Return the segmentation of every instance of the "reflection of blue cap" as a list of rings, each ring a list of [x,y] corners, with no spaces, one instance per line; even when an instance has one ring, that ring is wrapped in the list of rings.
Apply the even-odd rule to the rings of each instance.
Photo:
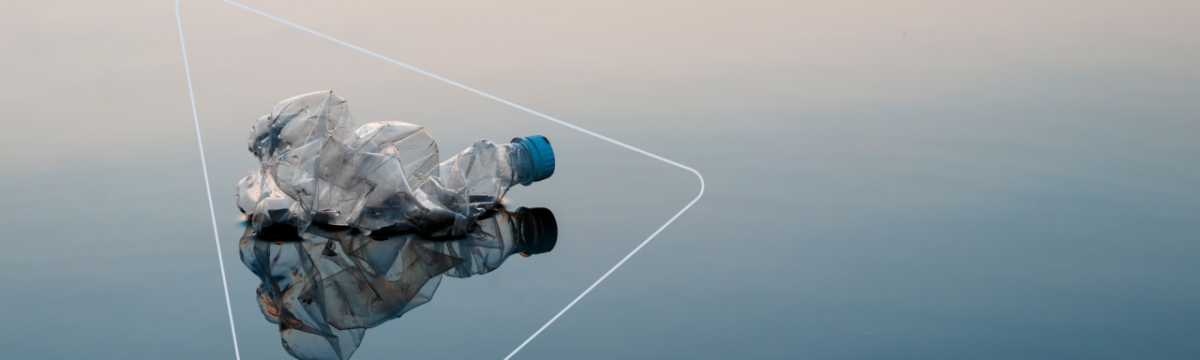
[[[530,152],[532,161],[532,181],[540,181],[550,177],[553,173],[555,169],[555,160],[553,150],[549,142],[544,136],[537,135],[520,138],[515,138],[512,142],[519,142],[524,143]]]
[[[521,207],[514,213],[520,232],[520,236],[514,250],[527,255],[534,255],[549,252],[555,247],[558,235],[557,223],[552,212],[545,208],[527,208]]]

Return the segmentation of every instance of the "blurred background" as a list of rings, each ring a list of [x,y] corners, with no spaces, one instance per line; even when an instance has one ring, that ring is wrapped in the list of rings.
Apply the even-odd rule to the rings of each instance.
[[[513,359],[776,359],[973,358],[996,359],[1196,359],[1200,351],[1200,104],[1200,3],[1185,1],[847,1],[654,1],[562,2],[246,0],[243,4],[693,167],[705,175],[704,197]],[[235,357],[172,1],[0,1],[0,211],[0,357],[18,359],[231,358]],[[425,125],[446,158],[477,140],[543,134],[553,141],[560,166],[552,179],[510,192],[511,205],[549,207],[560,223],[558,246],[552,253],[514,259],[489,275],[444,281],[432,302],[368,332],[354,358],[502,358],[698,194],[700,182],[689,173],[217,0],[183,0],[179,5],[241,357],[287,359],[275,325],[264,321],[253,299],[258,280],[238,261],[237,242],[243,226],[234,202],[234,184],[257,166],[245,145],[251,123],[284,98],[327,89],[347,98],[357,124],[398,120]]]

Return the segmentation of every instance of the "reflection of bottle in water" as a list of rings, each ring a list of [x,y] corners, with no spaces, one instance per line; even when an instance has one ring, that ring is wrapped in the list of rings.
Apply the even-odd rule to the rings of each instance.
[[[250,130],[249,149],[260,161],[260,169],[243,179],[238,186],[238,205],[258,230],[275,223],[289,224],[303,229],[313,223],[350,226],[366,230],[385,228],[412,229],[435,235],[462,235],[479,216],[498,203],[508,189],[518,184],[526,185],[551,177],[555,168],[554,154],[548,140],[541,136],[517,138],[507,145],[482,140],[447,161],[438,164],[438,150],[435,142],[421,126],[400,122],[377,122],[364,125],[351,133],[353,122],[345,100],[329,91],[303,95],[280,102],[270,114],[259,119]]]
[[[381,230],[365,233],[355,228],[315,226],[302,230],[286,225],[277,225],[257,231],[249,225],[240,243],[241,260],[263,281],[257,292],[260,307],[267,320],[278,325],[285,350],[298,359],[348,359],[361,342],[365,330],[396,318],[431,299],[443,276],[462,277],[484,274],[494,270],[515,253],[527,256],[552,251],[557,241],[557,226],[552,212],[543,208],[521,208],[510,212],[501,207],[483,215],[466,235],[445,240],[435,240],[417,233]]]
[[[472,231],[474,241],[449,241],[436,244],[437,251],[464,259],[463,262],[443,273],[448,276],[462,278],[489,273],[496,269],[511,255],[518,254],[526,257],[551,251],[556,244],[557,238],[557,225],[551,212],[544,208],[520,208],[517,212],[499,211],[494,215],[478,221],[476,230]]]

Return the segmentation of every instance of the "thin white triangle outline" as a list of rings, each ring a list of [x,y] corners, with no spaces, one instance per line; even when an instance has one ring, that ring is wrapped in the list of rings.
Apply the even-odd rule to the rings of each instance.
[[[604,280],[700,199],[704,193],[705,185],[702,175],[694,169],[671,160],[544,114],[409,65],[288,21],[230,0],[222,1],[345,46],[361,52],[433,78],[537,116],[560,124],[595,137],[691,172],[697,176],[700,183],[700,189],[698,195],[611,268],[510,353],[503,360],[508,360],[535,338]],[[176,17],[192,109],[193,117],[201,159],[217,251],[221,272],[236,358],[240,360],[236,334],[221,250],[212,198],[194,96],[179,12],[179,0],[175,1]]]

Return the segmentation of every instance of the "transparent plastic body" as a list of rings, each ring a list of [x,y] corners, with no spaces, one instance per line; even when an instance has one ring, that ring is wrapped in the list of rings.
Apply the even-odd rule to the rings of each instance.
[[[313,223],[346,226],[367,230],[390,228],[398,230],[412,229],[431,235],[463,235],[479,216],[496,205],[509,188],[518,184],[529,184],[531,160],[528,148],[521,143],[497,144],[483,139],[440,165],[437,144],[421,126],[402,122],[373,122],[350,131],[353,121],[345,100],[329,91],[301,95],[281,102],[267,115],[255,122],[250,132],[249,149],[260,161],[260,169],[241,180],[237,187],[237,204],[257,230],[280,222],[304,229]]]
[[[467,235],[450,240],[436,240],[411,232],[394,233],[383,231],[365,233],[354,228],[313,226],[301,231],[285,224],[259,231],[248,225],[240,244],[241,260],[262,282],[257,291],[258,303],[267,320],[278,325],[285,350],[298,359],[348,359],[361,343],[365,330],[396,318],[431,300],[443,275],[460,278],[488,273],[498,268],[507,258],[528,248],[539,239],[524,237],[517,213],[500,209],[479,220]]]

